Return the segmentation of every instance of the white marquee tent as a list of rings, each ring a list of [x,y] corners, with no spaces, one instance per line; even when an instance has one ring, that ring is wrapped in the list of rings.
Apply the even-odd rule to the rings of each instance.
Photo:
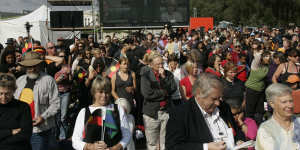
[[[57,32],[48,31],[47,27],[47,23],[50,19],[49,15],[50,10],[49,8],[48,10],[46,5],[42,5],[42,6],[29,14],[17,18],[6,20],[0,20],[0,43],[5,44],[8,37],[9,38],[13,38],[17,39],[20,36],[27,36],[27,33],[25,27],[25,23],[28,22],[32,25],[33,25],[30,31],[31,36],[36,40],[37,40],[41,41],[42,45],[45,45],[48,41],[48,37],[50,41],[56,41],[57,38],[61,37],[66,38],[70,38],[68,37],[71,33],[72,36],[72,32],[63,31]]]

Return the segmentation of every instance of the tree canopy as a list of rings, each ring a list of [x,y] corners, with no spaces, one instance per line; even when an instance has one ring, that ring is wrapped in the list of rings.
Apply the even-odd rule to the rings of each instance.
[[[290,23],[294,23],[298,26],[300,23],[300,0],[190,0],[190,13],[192,17],[194,13],[192,8],[197,8],[197,17],[214,17],[215,22],[218,22],[224,20],[232,22],[236,25],[250,25],[254,26],[265,25],[281,27],[286,26]]]

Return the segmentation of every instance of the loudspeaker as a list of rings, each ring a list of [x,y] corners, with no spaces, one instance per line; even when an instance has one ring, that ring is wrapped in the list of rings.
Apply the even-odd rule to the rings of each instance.
[[[50,27],[53,28],[68,28],[83,27],[83,11],[50,11]]]

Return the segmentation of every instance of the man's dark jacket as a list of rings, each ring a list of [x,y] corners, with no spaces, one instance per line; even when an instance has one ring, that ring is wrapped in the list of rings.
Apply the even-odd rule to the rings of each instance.
[[[175,108],[171,110],[169,114],[169,118],[166,129],[166,150],[203,150],[203,144],[213,142],[213,138],[211,133],[205,120],[203,115],[194,98],[191,98],[188,102]],[[244,140],[242,130],[238,129],[230,109],[229,105],[222,101],[219,107],[220,112],[220,116],[228,125],[230,124],[236,132],[235,141]]]

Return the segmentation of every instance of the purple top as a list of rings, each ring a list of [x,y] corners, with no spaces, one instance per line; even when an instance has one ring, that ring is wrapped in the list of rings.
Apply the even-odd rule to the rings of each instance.
[[[267,80],[268,84],[271,84],[272,83],[272,79],[273,75],[277,69],[278,65],[274,63],[271,63],[269,67],[269,71],[267,75]]]

